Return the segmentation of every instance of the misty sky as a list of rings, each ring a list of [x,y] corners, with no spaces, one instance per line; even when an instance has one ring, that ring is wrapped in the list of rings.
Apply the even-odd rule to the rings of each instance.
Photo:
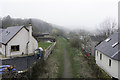
[[[12,17],[17,18],[37,18],[48,22],[51,23],[66,27],[67,28],[73,29],[78,28],[82,28],[92,30],[96,28],[99,24],[107,18],[110,18],[108,17],[115,19],[117,22],[118,16],[118,1],[120,0],[0,0],[0,17],[6,16],[9,15]]]

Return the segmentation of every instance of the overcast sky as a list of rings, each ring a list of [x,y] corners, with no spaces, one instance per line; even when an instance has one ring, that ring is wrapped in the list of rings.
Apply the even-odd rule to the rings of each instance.
[[[97,25],[98,25],[107,18],[110,18],[108,17],[115,19],[117,22],[118,14],[118,1],[120,1],[120,0],[0,0],[0,15],[1,17],[9,15],[12,17],[17,18],[37,18],[48,22],[51,23],[66,27],[67,28],[73,29],[82,28],[91,30],[95,29]]]

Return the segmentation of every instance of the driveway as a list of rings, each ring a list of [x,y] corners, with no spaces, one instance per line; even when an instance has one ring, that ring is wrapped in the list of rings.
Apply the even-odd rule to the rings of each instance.
[[[15,66],[16,70],[21,71],[25,70],[31,66],[32,66],[32,65],[36,60],[37,62],[37,58],[33,56],[26,56],[24,57],[17,57],[12,59],[8,59],[2,60],[0,62],[2,61],[2,65],[8,65],[6,64],[11,65]]]

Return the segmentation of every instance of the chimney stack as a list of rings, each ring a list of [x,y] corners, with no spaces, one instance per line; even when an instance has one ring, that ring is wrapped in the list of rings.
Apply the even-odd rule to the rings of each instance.
[[[31,41],[32,33],[32,25],[33,24],[29,23],[29,43]]]

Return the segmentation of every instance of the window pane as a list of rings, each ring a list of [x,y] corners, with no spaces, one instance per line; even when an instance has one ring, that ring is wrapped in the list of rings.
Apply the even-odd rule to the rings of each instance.
[[[111,60],[109,58],[109,66],[111,66]]]
[[[14,51],[15,49],[15,47],[13,46],[11,46],[11,51]]]
[[[16,46],[11,46],[11,51],[19,51],[19,45],[14,45]]]
[[[16,46],[16,51],[19,51],[19,45]]]

